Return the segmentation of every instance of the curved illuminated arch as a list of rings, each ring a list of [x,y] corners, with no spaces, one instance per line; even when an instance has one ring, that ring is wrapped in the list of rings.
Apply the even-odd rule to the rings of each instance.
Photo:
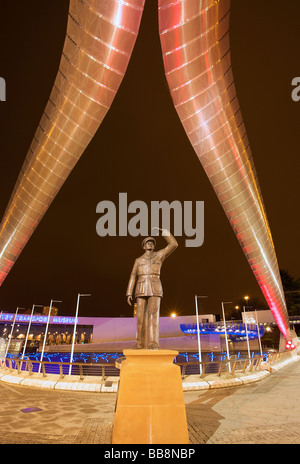
[[[70,0],[69,14],[65,41],[58,73],[51,94],[16,183],[0,227],[0,285],[1,285],[48,208],[63,184],[96,132],[112,103],[126,70],[138,33],[145,0]]]
[[[231,68],[228,27],[230,0],[159,0],[159,18],[161,42],[166,75],[175,107],[187,134],[232,226],[281,331],[286,338],[289,332],[286,306],[275,251],[237,98]],[[11,197],[0,227],[0,286],[4,280],[59,190],[94,135],[110,107],[126,70],[137,35],[145,0],[71,0],[66,38],[58,73],[50,97]]]
[[[229,39],[229,20],[230,0],[159,0],[159,18],[160,36],[166,76],[176,110],[192,145],[213,187],[238,239],[278,325],[284,336],[289,336],[289,325],[285,299],[272,238],[242,117],[236,93],[231,66]]]

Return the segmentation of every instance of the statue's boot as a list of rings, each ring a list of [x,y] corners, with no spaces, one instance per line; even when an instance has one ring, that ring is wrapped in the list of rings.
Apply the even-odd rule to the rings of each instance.
[[[159,348],[159,347],[158,343],[154,342],[153,342],[149,344],[148,347],[149,350],[158,350]]]
[[[142,344],[142,343],[137,342],[134,346],[133,349],[143,349],[144,348]]]

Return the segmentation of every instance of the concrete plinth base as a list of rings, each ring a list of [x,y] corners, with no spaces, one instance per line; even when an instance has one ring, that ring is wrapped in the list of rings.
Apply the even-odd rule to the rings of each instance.
[[[112,444],[188,444],[189,440],[180,368],[172,363],[178,352],[169,350],[124,350],[126,361],[122,360],[116,410],[113,429]]]

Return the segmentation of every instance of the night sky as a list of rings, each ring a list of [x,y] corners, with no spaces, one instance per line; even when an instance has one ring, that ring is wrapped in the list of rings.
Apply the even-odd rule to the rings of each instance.
[[[172,102],[164,74],[158,30],[157,0],[146,0],[140,31],[125,77],[110,110],[96,134],[45,215],[0,289],[0,309],[14,312],[17,306],[29,308],[34,304],[49,305],[51,298],[64,301],[59,306],[59,315],[74,315],[77,293],[91,293],[92,297],[81,299],[79,316],[132,316],[132,309],[127,305],[125,294],[134,259],[144,253],[141,247],[142,237],[99,237],[96,233],[96,205],[104,199],[118,203],[119,192],[128,192],[128,202],[140,199],[149,205],[152,200],[205,201],[205,243],[200,248],[185,248],[184,237],[178,237],[179,247],[166,261],[162,269],[163,299],[160,314],[167,315],[173,310],[182,315],[195,314],[194,295],[208,295],[201,312],[220,313],[222,300],[236,302],[245,295],[265,301],[248,263],[200,163],[182,127]],[[296,277],[300,277],[299,242],[299,155],[300,137],[299,124],[300,104],[291,100],[292,79],[300,75],[299,55],[300,51],[300,2],[295,0],[231,0],[231,44],[232,66],[240,104],[249,139],[280,266]],[[68,0],[18,1],[1,3],[0,56],[0,76],[6,80],[8,101],[0,103],[0,165],[1,181],[0,214],[2,218],[18,175],[50,94],[59,64],[66,31]],[[157,248],[165,246],[164,238],[158,237]]]

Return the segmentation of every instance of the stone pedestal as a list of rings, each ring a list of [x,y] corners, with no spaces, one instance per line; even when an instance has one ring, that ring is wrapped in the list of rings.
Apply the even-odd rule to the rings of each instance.
[[[188,430],[180,370],[179,366],[174,365],[173,361],[178,352],[169,350],[135,350],[129,349],[123,351],[126,358],[121,365],[120,379],[112,439],[112,444],[189,444]]]

